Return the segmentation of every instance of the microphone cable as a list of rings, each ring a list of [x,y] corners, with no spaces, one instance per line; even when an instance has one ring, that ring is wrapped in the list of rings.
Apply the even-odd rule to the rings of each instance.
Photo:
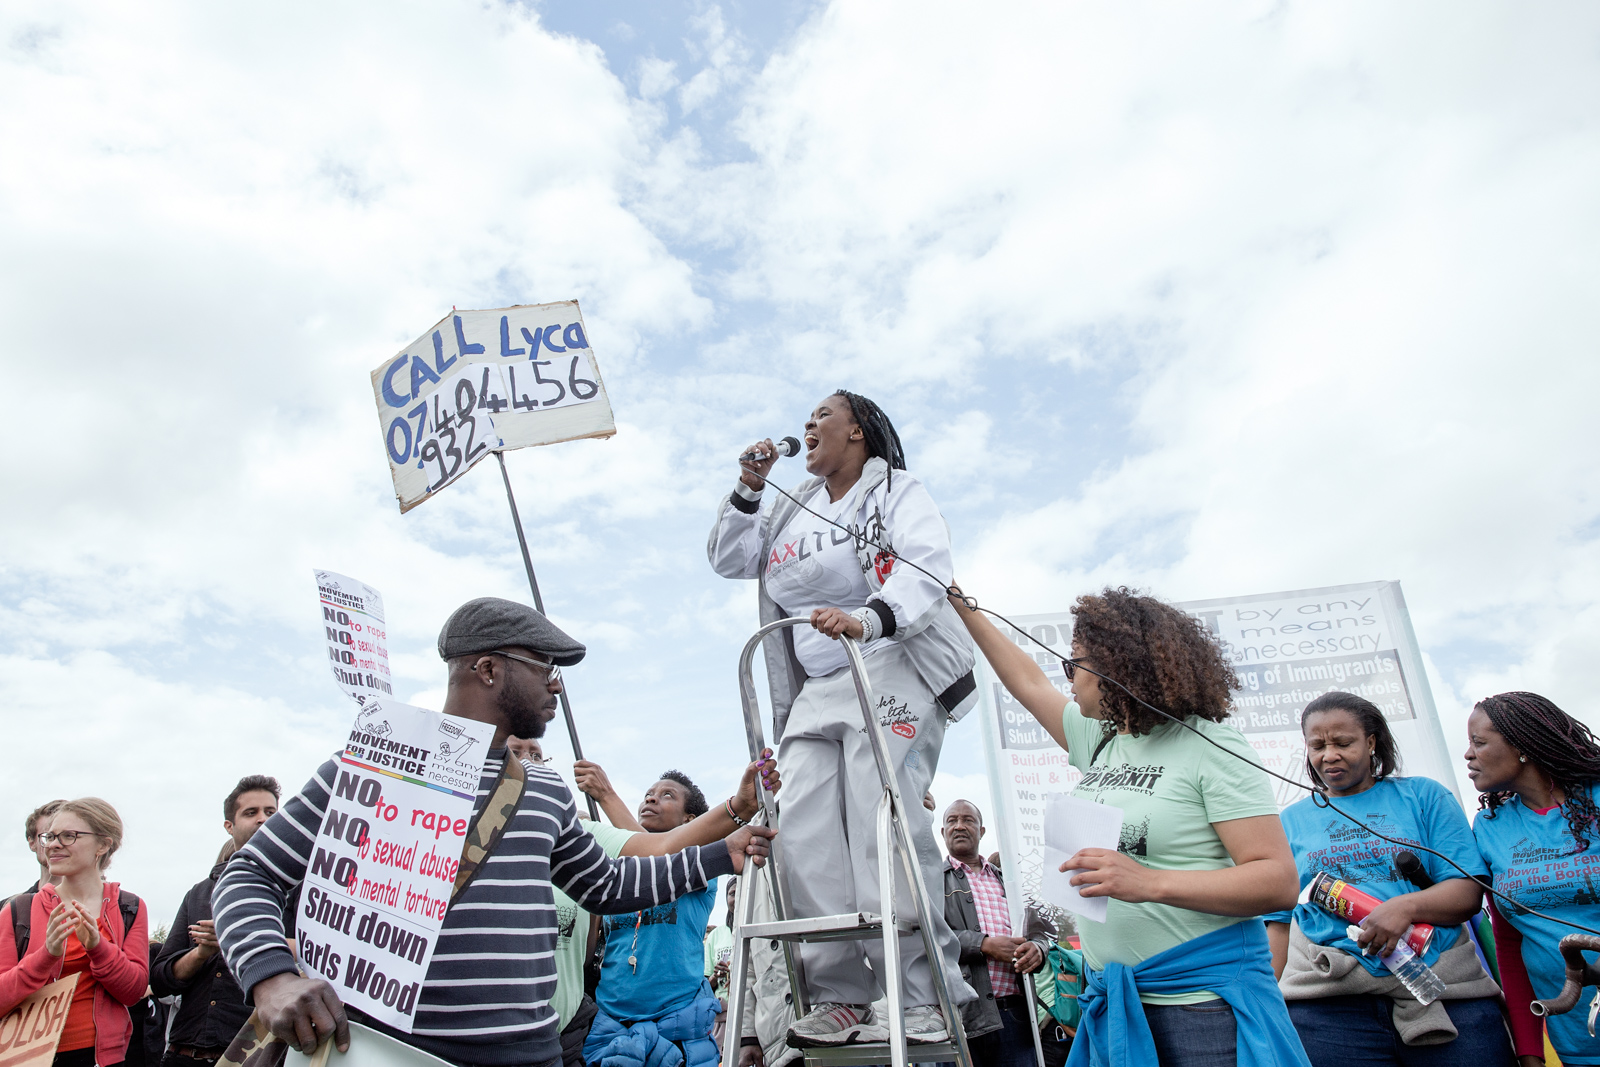
[[[1179,718],[1137,696],[1121,682],[1056,651],[1001,614],[980,605],[975,598],[914,562],[896,555],[892,549],[868,537],[865,533],[843,525],[814,510],[741,460],[741,467],[775,489],[799,508],[850,535],[857,545],[871,545],[900,563],[905,563],[941,586],[948,595],[962,601],[970,611],[991,615],[1075,670],[1083,670],[1114,686],[1142,707],[1187,730],[1219,750],[1247,765],[1311,794],[1314,806],[1330,810],[1380,840],[1409,849],[1419,849],[1444,861],[1490,894],[1522,912],[1599,937],[1600,930],[1538,911],[1497,890],[1487,881],[1469,872],[1452,858],[1426,846],[1396,839],[1379,832],[1334,804],[1326,794],[1310,785],[1282,775],[1225,747]]]

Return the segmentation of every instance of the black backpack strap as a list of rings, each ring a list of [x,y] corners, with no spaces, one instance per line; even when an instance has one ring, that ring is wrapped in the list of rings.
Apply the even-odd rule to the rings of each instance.
[[[25,955],[30,938],[31,906],[35,891],[26,891],[15,896],[10,900],[14,940],[18,962]]]
[[[26,952],[30,937],[31,905],[35,893],[31,891],[18,894],[10,900],[14,941],[19,962]],[[141,900],[134,894],[125,890],[119,890],[119,910],[122,916],[125,938],[136,922]]]
[[[125,937],[130,933],[136,921],[140,905],[140,897],[126,890],[119,890],[119,909],[122,915]]]
[[[1091,767],[1101,753],[1115,737],[1117,733],[1113,732],[1105,735],[1100,741],[1092,753],[1089,763]]]

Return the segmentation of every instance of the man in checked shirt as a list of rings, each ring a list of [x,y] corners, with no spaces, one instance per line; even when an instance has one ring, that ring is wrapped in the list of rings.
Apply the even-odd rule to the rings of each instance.
[[[1001,872],[982,857],[979,847],[984,831],[980,810],[969,801],[957,800],[946,809],[942,831],[949,855],[944,878],[946,918],[960,944],[960,963],[964,977],[978,994],[977,1001],[962,1014],[975,1067],[1029,1067],[1037,1064],[1032,1032],[1035,1016],[1018,976],[1039,971],[1052,938],[1042,931],[1031,940],[1013,936]]]

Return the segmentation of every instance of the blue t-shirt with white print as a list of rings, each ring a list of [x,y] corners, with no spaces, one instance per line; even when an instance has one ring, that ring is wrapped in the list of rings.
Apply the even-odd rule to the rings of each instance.
[[[1492,812],[1480,811],[1474,819],[1474,832],[1480,849],[1491,870],[1494,889],[1515,899],[1522,908],[1497,898],[1494,906],[1523,936],[1522,955],[1536,998],[1553,998],[1564,985],[1565,969],[1558,947],[1562,937],[1579,931],[1528,913],[1526,906],[1600,930],[1600,834],[1590,828],[1588,848],[1580,852],[1570,829],[1564,805],[1540,815],[1515,798]],[[1574,1011],[1546,1019],[1548,1036],[1564,1065],[1600,1065],[1600,1039],[1589,1037],[1587,1023],[1589,993],[1586,989]],[[1591,785],[1590,794],[1600,803],[1600,786]]]
[[[1318,798],[1308,797],[1285,809],[1281,817],[1296,863],[1302,890],[1320,870],[1342,880],[1383,901],[1419,889],[1395,868],[1394,856],[1406,847],[1384,841],[1319,803]],[[1473,874],[1482,877],[1488,872],[1460,803],[1448,789],[1431,778],[1388,776],[1355,796],[1327,797],[1332,804],[1389,837],[1442,852]],[[1265,915],[1266,920],[1288,923],[1291,915],[1309,942],[1348,951],[1374,976],[1387,973],[1377,954],[1362,956],[1360,947],[1345,934],[1348,922],[1313,904],[1302,903],[1292,910]],[[1465,876],[1458,869],[1418,848],[1410,849],[1436,883]],[[1459,939],[1459,927],[1436,929],[1422,960],[1430,965]]]
[[[685,1007],[695,999],[705,981],[703,945],[708,918],[717,900],[717,881],[700,890],[639,913],[603,916],[605,947],[600,980],[595,997],[598,1007],[616,1020],[631,1022],[657,1019]],[[629,965],[629,956],[634,957],[637,965]]]

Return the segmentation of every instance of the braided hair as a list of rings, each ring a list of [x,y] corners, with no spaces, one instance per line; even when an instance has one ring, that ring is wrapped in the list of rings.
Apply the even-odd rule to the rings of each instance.
[[[1589,850],[1591,827],[1600,833],[1600,816],[1589,788],[1600,779],[1600,743],[1590,729],[1544,697],[1530,692],[1507,692],[1483,699],[1475,706],[1486,714],[1495,730],[1550,779],[1563,793],[1567,822],[1580,852]],[[1512,790],[1482,793],[1478,804],[1491,818],[1497,808],[1517,796]]]
[[[852,417],[861,430],[863,438],[869,457],[883,458],[890,468],[889,487],[892,491],[892,469],[906,470],[904,448],[890,419],[875,402],[863,396],[840,388],[833,394],[844,398],[850,406]]]

